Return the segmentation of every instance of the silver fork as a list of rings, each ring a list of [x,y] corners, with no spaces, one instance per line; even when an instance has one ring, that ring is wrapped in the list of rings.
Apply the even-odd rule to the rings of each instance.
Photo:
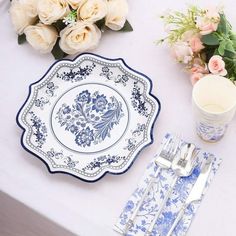
[[[176,183],[179,178],[179,177],[188,176],[191,174],[196,162],[196,158],[198,153],[194,144],[189,143],[184,145],[183,146],[180,150],[180,159],[176,159],[172,162],[172,166],[171,167],[175,174],[174,178],[171,183],[171,184],[163,200],[162,201],[158,211],[155,215],[150,225],[145,233],[145,236],[150,236],[155,225],[157,220],[162,212],[163,209],[173,190]],[[181,155],[181,149],[184,149],[183,155]],[[186,166],[188,167],[186,171]]]
[[[142,196],[132,214],[129,219],[123,232],[124,236],[126,234],[133,225],[135,219],[139,210],[142,205],[145,198],[149,192],[155,180],[160,173],[163,168],[170,168],[172,164],[172,162],[178,150],[180,142],[180,140],[179,136],[173,135],[174,136],[169,136],[163,146],[160,152],[156,157],[155,164],[159,165],[159,167],[150,180]]]

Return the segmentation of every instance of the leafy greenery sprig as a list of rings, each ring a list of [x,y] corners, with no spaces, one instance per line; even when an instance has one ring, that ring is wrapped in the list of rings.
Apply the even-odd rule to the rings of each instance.
[[[187,11],[187,13],[183,13],[178,11],[174,11],[160,17],[164,22],[166,27],[167,27],[167,31],[169,31],[169,35],[165,38],[160,40],[159,43],[163,42],[167,40],[169,42],[168,43],[172,44],[176,42],[181,39],[184,33],[190,30],[194,30],[198,33],[198,30],[196,26],[196,18],[198,15],[202,15],[203,12],[202,12],[197,8],[195,6],[191,6]]]
[[[206,35],[203,36],[201,40],[206,46],[204,50],[203,48],[203,52],[206,56],[207,61],[214,55],[221,55],[225,63],[225,67],[228,73],[227,76],[230,80],[235,81],[236,81],[236,34],[232,31],[232,27],[231,25],[227,20],[224,14],[220,14],[220,22],[216,31],[210,34]]]
[[[197,23],[197,19],[206,17],[207,9],[202,9],[196,6],[190,6],[185,13],[177,11],[170,12],[166,15],[161,16],[162,21],[163,20],[168,33],[167,37],[163,38],[157,42],[160,43],[166,42],[172,47],[179,42],[184,41],[185,33],[190,32],[193,34],[199,35],[199,37],[204,47],[201,51],[197,53],[193,53],[192,60],[187,66],[187,68],[191,68],[193,65],[194,58],[199,58],[207,65],[210,59],[215,55],[221,56],[225,64],[225,68],[227,71],[226,77],[236,83],[236,33],[233,31],[232,26],[228,21],[223,11],[219,9],[219,19],[210,19],[213,23],[217,23],[218,25],[216,30],[207,34],[201,35],[200,36],[201,31]]]

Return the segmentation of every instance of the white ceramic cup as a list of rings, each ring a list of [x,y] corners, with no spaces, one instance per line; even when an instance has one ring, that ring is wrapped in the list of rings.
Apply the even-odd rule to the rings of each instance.
[[[236,86],[228,79],[224,77],[215,75],[207,75],[198,81],[193,87],[192,96],[193,110],[195,114],[196,123],[196,127],[197,133],[203,140],[211,142],[215,142],[221,139],[225,132],[230,121],[232,120],[236,110]]]

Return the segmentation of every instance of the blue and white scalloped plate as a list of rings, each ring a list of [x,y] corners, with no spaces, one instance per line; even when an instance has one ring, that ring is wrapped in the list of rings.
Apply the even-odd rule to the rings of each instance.
[[[160,104],[157,98],[151,94],[152,83],[146,76],[133,70],[121,59],[108,59],[92,54],[82,54],[74,60],[62,60],[55,63],[40,80],[30,86],[29,96],[17,115],[17,122],[24,131],[22,137],[22,144],[25,149],[44,161],[51,173],[59,172],[73,175],[83,180],[92,182],[98,180],[106,173],[119,174],[125,172],[131,165],[141,150],[153,141],[152,133],[154,123],[160,111]]]

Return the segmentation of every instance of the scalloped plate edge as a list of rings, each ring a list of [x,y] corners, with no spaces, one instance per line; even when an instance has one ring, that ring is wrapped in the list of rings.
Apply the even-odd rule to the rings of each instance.
[[[19,110],[16,116],[16,122],[19,127],[23,130],[21,137],[21,145],[25,150],[39,159],[45,164],[50,174],[61,173],[70,175],[79,179],[83,181],[92,183],[97,181],[104,177],[107,173],[115,175],[119,175],[124,173],[129,170],[132,165],[143,149],[152,144],[154,140],[153,133],[154,126],[157,119],[160,113],[161,108],[161,104],[159,100],[156,96],[151,93],[153,86],[152,82],[150,78],[144,74],[133,69],[127,65],[125,61],[121,58],[112,59],[104,57],[91,53],[82,53],[76,57],[72,60],[68,59],[64,59],[58,60],[52,64],[43,76],[38,80],[34,82],[29,85],[28,95],[25,101]],[[27,127],[21,122],[21,118],[23,109],[29,100],[30,102],[31,95],[35,85],[43,81],[50,71],[53,70],[54,66],[58,65],[59,63],[68,62],[72,64],[82,57],[89,56],[107,61],[115,62],[119,62],[128,70],[132,73],[134,73],[138,76],[145,78],[148,82],[148,87],[149,87],[147,95],[151,97],[155,102],[158,108],[155,115],[152,118],[150,129],[149,138],[143,145],[139,150],[137,150],[134,156],[131,161],[125,168],[118,172],[113,172],[109,170],[104,170],[101,175],[97,176],[93,179],[85,179],[78,176],[72,173],[57,169],[51,165],[51,163],[45,160],[41,157],[32,151],[30,149],[24,140],[27,132]]]

